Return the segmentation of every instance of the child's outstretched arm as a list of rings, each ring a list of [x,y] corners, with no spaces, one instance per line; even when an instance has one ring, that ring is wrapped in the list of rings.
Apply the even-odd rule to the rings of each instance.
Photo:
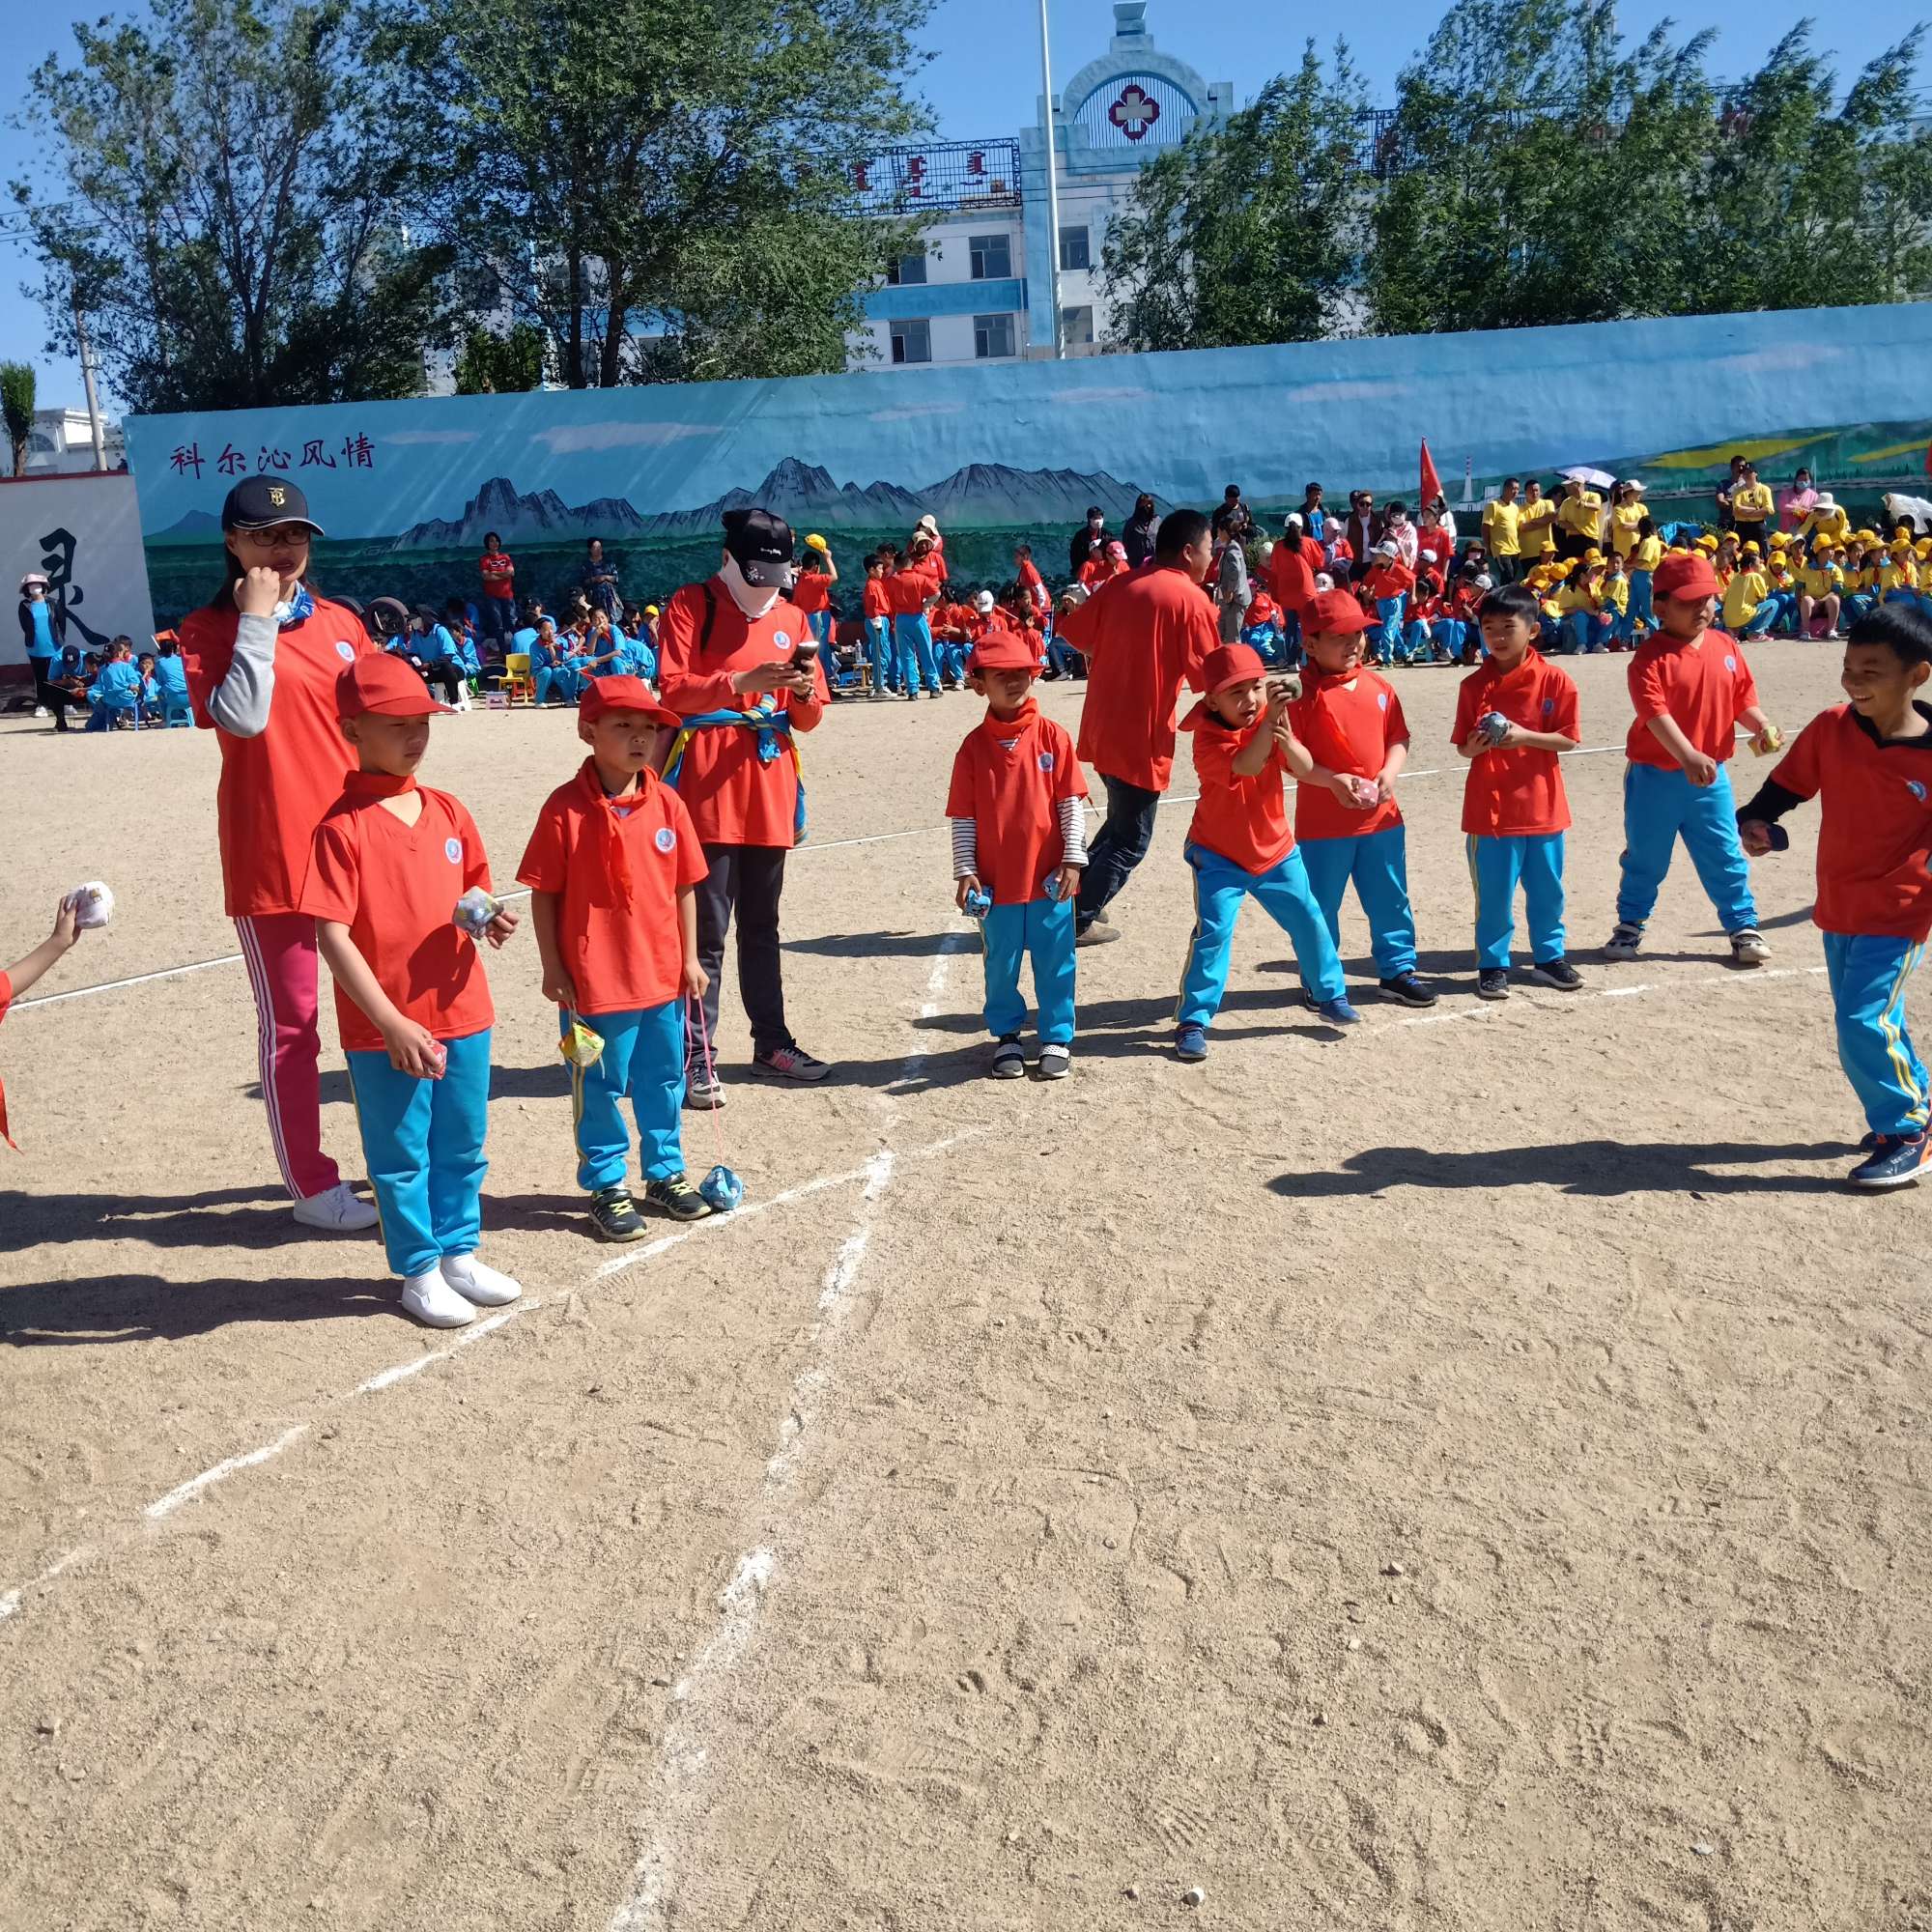
[[[44,973],[75,945],[80,931],[73,895],[70,895],[59,902],[52,930],[48,937],[8,970],[7,975],[16,998],[33,986]]]

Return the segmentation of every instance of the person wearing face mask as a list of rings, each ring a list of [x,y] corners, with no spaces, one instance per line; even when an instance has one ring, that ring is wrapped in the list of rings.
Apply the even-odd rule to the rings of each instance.
[[[352,1192],[321,1146],[316,921],[298,913],[319,824],[342,791],[356,759],[337,725],[337,678],[346,666],[377,650],[355,611],[317,596],[307,582],[312,537],[321,534],[298,485],[276,475],[242,478],[229,493],[220,515],[225,544],[221,581],[208,602],[180,624],[180,648],[196,725],[214,730],[221,760],[216,814],[226,910],[236,923],[258,1014],[260,1073],[274,1151],[299,1224],[327,1231],[360,1231],[377,1225],[377,1209]]]
[[[683,800],[704,850],[709,874],[696,889],[698,956],[708,976],[702,1028],[687,1013],[687,1105],[723,1105],[714,1061],[725,933],[736,918],[739,988],[753,1032],[754,1071],[772,1079],[811,1082],[824,1078],[829,1067],[800,1047],[785,1024],[779,912],[787,852],[803,833],[804,792],[794,733],[816,728],[830,695],[805,615],[784,594],[794,567],[794,536],[789,525],[767,509],[752,508],[726,512],[720,570],[704,583],[684,585],[666,604],[659,628],[660,684],[664,703],[684,721],[664,771]]]

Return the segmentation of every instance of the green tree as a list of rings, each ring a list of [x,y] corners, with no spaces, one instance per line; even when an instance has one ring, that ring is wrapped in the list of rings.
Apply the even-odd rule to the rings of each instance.
[[[535,389],[543,383],[545,347],[542,332],[528,323],[515,325],[505,337],[479,327],[470,328],[454,369],[455,386],[459,394],[522,392]]]
[[[394,112],[394,76],[370,52],[371,19],[348,0],[155,0],[143,23],[76,26],[77,66],[50,57],[31,75],[23,124],[41,135],[47,165],[40,181],[13,183],[47,270],[41,295],[57,349],[74,349],[71,295],[88,311],[112,385],[134,410],[180,411],[406,395],[421,390],[423,346],[439,336],[444,249],[414,243],[404,226],[418,206],[420,141]]]
[[[17,478],[24,473],[28,440],[31,434],[37,400],[36,373],[32,365],[11,361],[0,363],[0,425],[4,425],[12,456],[12,474]]]
[[[416,0],[393,42],[413,77],[408,119],[444,167],[441,236],[460,253],[467,282],[557,340],[562,380],[572,387],[653,380],[811,373],[843,368],[846,332],[862,319],[858,292],[907,245],[907,230],[868,218],[856,197],[853,158],[920,129],[924,118],[907,92],[919,57],[912,47],[929,0]]]
[[[1364,95],[1345,46],[1339,43],[1326,72],[1310,41],[1297,72],[1270,80],[1254,102],[1220,128],[1203,125],[1143,170],[1126,208],[1112,225],[1103,258],[1103,277],[1114,310],[1113,340],[1136,351],[1230,346],[1311,339],[1332,330],[1339,304],[1355,274],[1360,201],[1357,157]]]

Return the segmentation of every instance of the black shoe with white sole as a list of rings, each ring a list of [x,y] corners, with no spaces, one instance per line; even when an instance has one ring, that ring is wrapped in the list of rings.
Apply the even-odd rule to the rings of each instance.
[[[1410,1008],[1421,1009],[1433,1008],[1437,1002],[1437,996],[1425,985],[1414,971],[1410,969],[1379,980],[1378,986],[1384,997]]]
[[[1505,968],[1482,968],[1479,973],[1476,990],[1478,998],[1488,1001],[1500,1001],[1510,997],[1509,976]]]
[[[1534,983],[1559,990],[1570,991],[1579,990],[1583,983],[1581,976],[1563,956],[1533,964],[1528,970],[1528,977]]]

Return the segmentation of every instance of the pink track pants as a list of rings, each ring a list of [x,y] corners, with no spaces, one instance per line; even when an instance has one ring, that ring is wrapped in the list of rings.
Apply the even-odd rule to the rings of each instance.
[[[297,1200],[324,1193],[339,1183],[339,1170],[321,1148],[318,1004],[319,959],[314,919],[292,914],[237,918],[236,923],[258,1015],[260,1075],[273,1148],[284,1182]]]

